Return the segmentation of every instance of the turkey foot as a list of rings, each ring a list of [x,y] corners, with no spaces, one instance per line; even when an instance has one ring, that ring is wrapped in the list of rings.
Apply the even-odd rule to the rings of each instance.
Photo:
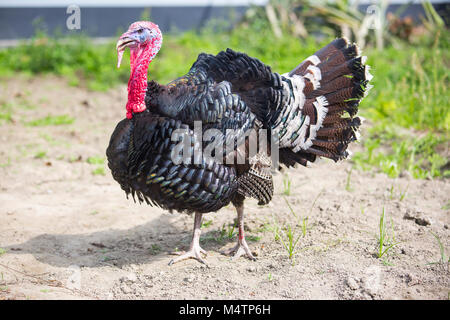
[[[207,265],[206,261],[202,258],[201,254],[207,255],[207,252],[201,248],[199,243],[201,231],[200,229],[201,227],[202,214],[196,212],[194,222],[194,228],[193,235],[191,243],[190,248],[187,252],[178,252],[172,253],[180,256],[173,259],[169,262],[169,266],[181,261],[188,259],[195,259],[200,262]]]
[[[237,259],[241,256],[245,254],[249,259],[254,261],[256,259],[251,252],[250,248],[249,248],[245,239],[244,233],[243,208],[243,204],[241,204],[236,206],[236,208],[238,216],[238,228],[239,232],[238,237],[238,241],[236,246],[230,249],[224,251],[223,254],[228,255],[234,254],[234,255],[231,260],[235,260]]]
[[[227,250],[223,251],[223,254],[228,255],[232,255],[234,252],[234,256],[232,258],[233,261],[238,259],[240,257],[245,254],[249,259],[255,261],[256,259],[251,252],[250,248],[248,246],[244,237],[243,238],[238,240],[238,242],[236,246]]]
[[[195,259],[200,262],[207,265],[207,262],[202,258],[201,254],[207,255],[207,252],[204,250],[198,245],[193,247],[188,251],[186,252],[178,252],[172,253],[179,255],[179,257],[172,259],[169,263],[169,265],[173,265],[173,264],[190,258]]]

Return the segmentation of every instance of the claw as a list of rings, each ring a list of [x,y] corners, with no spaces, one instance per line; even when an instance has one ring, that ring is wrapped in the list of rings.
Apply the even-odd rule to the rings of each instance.
[[[197,212],[195,215],[193,236],[189,250],[186,252],[176,252],[172,253],[180,256],[173,259],[169,262],[169,267],[175,263],[188,259],[195,259],[203,264],[207,265],[206,261],[202,258],[201,254],[207,255],[207,252],[201,248],[199,243],[200,237],[200,230],[201,226],[202,214]]]
[[[249,259],[255,261],[256,259],[253,255],[245,240],[245,238],[244,237],[241,241],[239,238],[237,245],[234,247],[229,249],[222,252],[225,255],[230,255],[234,254],[232,258],[232,262],[236,260],[243,255],[244,255]]]
[[[194,247],[188,251],[186,252],[179,252],[173,253],[179,255],[179,257],[173,259],[169,262],[169,266],[173,265],[173,264],[184,260],[191,259],[195,259],[200,262],[206,265],[207,265],[207,262],[202,258],[201,254],[207,255],[207,252],[198,246],[199,247]]]

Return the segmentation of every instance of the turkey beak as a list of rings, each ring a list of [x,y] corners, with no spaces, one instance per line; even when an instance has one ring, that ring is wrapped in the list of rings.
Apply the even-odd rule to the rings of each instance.
[[[136,45],[136,40],[129,36],[128,33],[124,33],[119,39],[117,42],[116,47],[117,52],[118,56],[118,61],[117,66],[119,69],[122,59],[124,50],[128,47],[133,46],[135,43]]]

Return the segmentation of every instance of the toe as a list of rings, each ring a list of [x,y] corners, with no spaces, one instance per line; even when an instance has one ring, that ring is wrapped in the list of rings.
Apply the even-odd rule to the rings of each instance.
[[[178,257],[173,259],[169,262],[169,266],[170,266],[178,262],[188,259],[195,259],[201,263],[207,265],[207,262],[201,256],[200,251],[195,250],[191,250],[187,252],[182,254]]]

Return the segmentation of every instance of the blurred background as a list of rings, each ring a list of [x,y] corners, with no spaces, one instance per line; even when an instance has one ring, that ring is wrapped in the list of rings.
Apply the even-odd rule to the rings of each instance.
[[[1,0],[0,8],[0,77],[7,79],[21,74],[36,77],[43,74],[55,74],[65,79],[71,86],[85,88],[87,96],[91,92],[114,90],[114,86],[126,84],[129,73],[128,67],[115,68],[116,54],[114,48],[115,39],[135,20],[152,20],[160,26],[164,34],[163,48],[149,70],[150,78],[164,83],[186,73],[200,52],[216,53],[228,47],[247,53],[258,58],[280,73],[286,72],[335,37],[345,36],[359,44],[369,58],[368,63],[373,67],[373,89],[361,105],[361,114],[368,119],[361,149],[352,160],[358,169],[382,171],[391,177],[408,174],[415,178],[449,177],[449,134],[450,122],[448,85],[449,81],[449,1],[419,1],[395,0],[361,1],[339,0],[332,1],[286,0],[165,0],[94,1],[80,0],[75,2],[59,0]],[[0,107],[0,122],[7,123],[13,121],[14,102],[2,100]]]

